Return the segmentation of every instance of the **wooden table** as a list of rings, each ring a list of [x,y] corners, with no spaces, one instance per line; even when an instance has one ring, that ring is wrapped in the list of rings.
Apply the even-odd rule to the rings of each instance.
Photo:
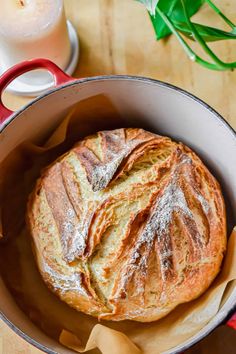
[[[226,118],[229,123],[236,129],[236,72],[217,72],[209,71],[191,62],[185,55],[174,37],[160,42],[156,42],[152,27],[147,14],[142,5],[133,0],[95,0],[91,1],[81,0],[65,0],[66,14],[79,32],[81,48],[80,60],[74,76],[81,77],[105,74],[125,74],[145,76],[162,80],[181,87],[198,96],[208,103]],[[205,354],[236,354],[236,333],[228,328],[221,327],[206,339],[191,349],[186,353]],[[25,342],[10,330],[4,323],[0,322],[0,354],[35,354],[41,352]],[[224,42],[212,45],[224,60],[236,60],[236,43]],[[31,99],[14,96],[10,94],[4,94],[3,100],[10,108],[16,109],[26,103]],[[218,5],[230,16],[232,20],[236,21],[236,5],[235,0],[217,0]],[[213,15],[211,11],[206,5],[196,17],[203,22],[222,25],[220,19]]]

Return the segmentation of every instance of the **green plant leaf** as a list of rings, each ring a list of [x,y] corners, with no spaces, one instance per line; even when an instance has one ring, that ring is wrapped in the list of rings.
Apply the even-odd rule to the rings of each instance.
[[[136,0],[138,1],[145,5],[147,9],[151,15],[155,15],[155,10],[157,5],[159,1],[160,0]]]
[[[200,35],[206,42],[210,42],[222,40],[232,39],[236,39],[236,33],[235,31],[229,32],[224,31],[219,29],[195,23],[193,23],[193,24]],[[187,24],[183,22],[173,21],[173,23],[176,29],[182,33],[187,37],[194,40],[193,35],[191,30]]]
[[[178,22],[185,22],[185,17],[183,9],[180,0],[159,0],[158,4],[157,5],[159,9],[173,21],[174,20]],[[159,14],[155,13],[155,15],[153,15],[149,12],[154,29],[155,29],[156,37],[158,40],[167,36],[171,34],[172,32],[159,15]],[[205,1],[203,0],[185,0],[187,9],[190,16],[194,15],[199,9],[203,3]]]
[[[228,39],[236,39],[236,25],[225,15],[221,11],[211,0],[160,0],[158,1],[136,0],[146,5],[155,30],[157,39],[160,39],[172,33],[173,33],[183,48],[190,59],[206,68],[219,71],[228,70],[232,70],[236,68],[236,62],[223,62],[208,45],[207,42]],[[231,27],[231,32],[227,32],[216,28],[202,25],[197,23],[193,23],[190,19],[200,8],[204,1]],[[200,57],[184,39],[180,32],[184,35],[196,41],[202,48],[208,56],[209,60]]]
[[[172,33],[171,31],[162,19],[159,14],[155,13],[155,15],[153,15],[149,13],[154,29],[155,29],[156,37],[158,40],[165,37],[166,36],[171,34]],[[172,14],[176,5],[179,0],[160,0],[158,6],[168,17],[171,17]]]

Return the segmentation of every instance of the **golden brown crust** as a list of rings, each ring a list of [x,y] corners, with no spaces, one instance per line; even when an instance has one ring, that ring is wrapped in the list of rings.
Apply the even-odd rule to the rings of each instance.
[[[29,200],[28,209],[28,222],[33,240],[34,250],[39,269],[46,283],[61,299],[76,309],[103,319],[118,320],[129,319],[146,322],[156,320],[164,316],[179,304],[194,299],[207,289],[219,271],[226,245],[226,222],[224,202],[219,185],[197,156],[188,148],[182,144],[173,142],[168,138],[156,135],[143,130],[131,128],[100,132],[81,141],[70,151],[45,170]]]

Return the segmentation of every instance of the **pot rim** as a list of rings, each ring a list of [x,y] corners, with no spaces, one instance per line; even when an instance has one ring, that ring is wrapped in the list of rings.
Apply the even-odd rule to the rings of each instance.
[[[59,354],[59,353],[55,351],[50,349],[44,345],[40,343],[28,335],[18,327],[14,324],[0,311],[0,319],[12,330],[20,337],[33,346],[47,354]],[[225,323],[232,315],[236,310],[236,303],[235,306],[231,309],[229,311],[224,317],[224,318],[219,320],[216,324],[216,325],[206,331],[205,332],[194,339],[190,343],[183,345],[180,349],[176,350],[173,348],[174,351],[168,350],[168,353],[175,354],[179,354],[188,349],[206,337],[210,334],[219,326]]]
[[[18,110],[14,112],[0,128],[0,133],[4,132],[4,131],[23,111],[50,95],[65,88],[89,82],[98,81],[123,80],[132,81],[138,81],[156,85],[176,92],[192,100],[207,109],[211,114],[212,118],[216,118],[219,122],[221,122],[236,140],[236,131],[226,120],[226,119],[208,104],[201,99],[185,90],[174,85],[163,81],[146,77],[129,75],[101,75],[80,79],[76,79],[51,89],[23,106]],[[174,354],[180,353],[200,341],[212,332],[220,325],[226,322],[235,311],[236,309],[236,298],[235,303],[228,311],[224,311],[224,315],[220,318],[206,331],[192,340],[191,343],[185,343],[191,339],[191,338],[183,343],[183,346],[179,349],[171,351],[171,349],[167,352]],[[56,352],[48,348],[31,337],[24,332],[13,323],[0,311],[0,319],[4,321],[15,333],[32,345],[48,354],[59,354]]]
[[[8,125],[12,123],[14,119],[18,117],[22,112],[45,97],[64,88],[74,86],[78,84],[81,84],[92,81],[107,81],[116,79],[121,80],[134,81],[138,81],[157,85],[177,92],[182,95],[187,97],[198,103],[209,111],[222,123],[232,132],[236,139],[236,131],[226,120],[226,119],[207,103],[195,95],[191,93],[186,90],[172,84],[159,80],[141,76],[129,75],[101,75],[99,76],[94,76],[86,78],[81,78],[75,79],[66,83],[53,88],[41,95],[32,100],[28,103],[17,110],[7,119],[5,125],[4,122],[0,128],[0,133],[2,133]]]

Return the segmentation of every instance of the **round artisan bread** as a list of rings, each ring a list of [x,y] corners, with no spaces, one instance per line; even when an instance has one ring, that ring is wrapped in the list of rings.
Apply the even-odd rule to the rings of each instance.
[[[75,147],[44,170],[29,201],[27,218],[33,241],[34,254],[43,279],[52,291],[73,308],[101,319],[116,320],[128,319],[145,322],[154,321],[166,315],[178,305],[196,298],[207,289],[219,271],[226,245],[226,220],[224,203],[219,184],[196,155],[187,147],[168,138],[139,129],[128,128],[109,131],[102,131],[79,142]]]

